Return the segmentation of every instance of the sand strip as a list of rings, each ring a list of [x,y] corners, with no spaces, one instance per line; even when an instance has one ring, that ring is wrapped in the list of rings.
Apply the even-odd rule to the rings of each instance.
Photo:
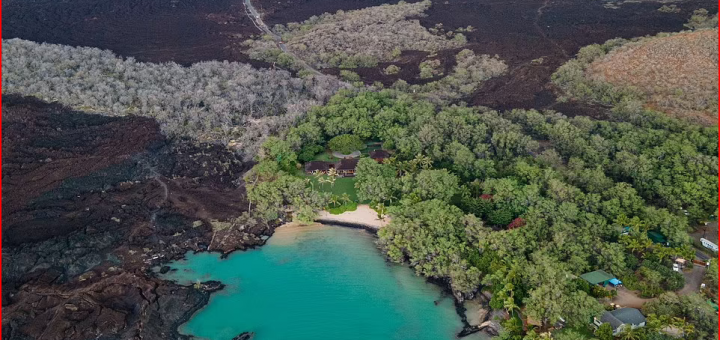
[[[386,216],[383,220],[377,218],[377,213],[367,205],[363,204],[364,205],[359,205],[355,211],[348,211],[338,215],[333,215],[326,211],[321,211],[316,221],[321,223],[330,224],[336,223],[357,226],[377,230],[385,226],[390,222],[390,218]]]

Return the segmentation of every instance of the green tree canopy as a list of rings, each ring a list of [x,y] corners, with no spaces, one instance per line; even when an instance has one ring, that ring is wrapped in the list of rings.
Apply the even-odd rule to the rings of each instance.
[[[328,142],[328,146],[331,150],[339,152],[344,154],[348,154],[354,151],[358,150],[363,149],[365,145],[359,137],[355,135],[351,134],[343,134],[333,138]]]
[[[356,169],[356,179],[355,186],[357,193],[359,199],[379,202],[392,201],[398,198],[398,194],[400,186],[400,182],[396,177],[396,170],[391,166],[378,163],[370,158],[361,158],[358,162]]]
[[[403,178],[403,191],[407,193],[416,193],[421,200],[439,199],[448,203],[458,189],[459,185],[459,181],[457,177],[445,169],[438,170],[421,170],[416,176],[408,175]]]
[[[390,213],[392,217],[390,224],[379,231],[379,243],[393,261],[402,262],[406,259],[414,266],[417,272],[429,277],[449,277],[453,288],[457,291],[463,293],[469,293],[478,288],[480,281],[480,271],[465,260],[466,253],[469,251],[462,210],[439,200],[435,199],[428,201],[423,201],[416,204],[403,204],[391,208]]]

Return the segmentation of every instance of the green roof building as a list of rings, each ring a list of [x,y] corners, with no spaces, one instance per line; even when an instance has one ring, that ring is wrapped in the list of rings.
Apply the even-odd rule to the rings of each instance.
[[[583,274],[580,277],[584,279],[590,283],[590,284],[595,285],[599,284],[605,286],[611,283],[615,285],[622,283],[612,275],[602,270],[598,270]]]
[[[659,232],[655,231],[648,231],[647,234],[648,238],[654,243],[659,244],[668,245],[668,243],[667,239],[664,235]]]

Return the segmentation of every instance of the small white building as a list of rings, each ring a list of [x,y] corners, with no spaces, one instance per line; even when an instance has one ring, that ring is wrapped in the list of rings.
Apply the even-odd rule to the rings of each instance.
[[[704,238],[701,238],[700,240],[702,245],[707,248],[713,250],[714,252],[718,252],[718,245]]]

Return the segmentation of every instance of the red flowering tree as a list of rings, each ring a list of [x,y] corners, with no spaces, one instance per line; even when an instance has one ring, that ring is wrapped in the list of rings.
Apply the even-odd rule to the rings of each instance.
[[[510,230],[518,228],[523,226],[526,224],[525,220],[519,217],[515,219],[511,222],[511,223],[507,225],[507,229]]]

